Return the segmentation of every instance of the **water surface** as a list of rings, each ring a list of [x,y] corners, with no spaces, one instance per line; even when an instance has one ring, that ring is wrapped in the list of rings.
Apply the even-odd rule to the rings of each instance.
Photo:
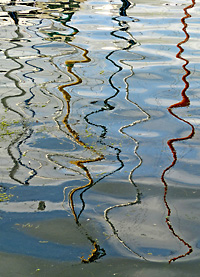
[[[1,111],[0,145],[1,163],[0,207],[1,275],[6,276],[27,276],[31,275],[50,276],[75,276],[79,274],[83,276],[161,276],[197,276],[199,269],[200,242],[199,237],[199,144],[199,46],[199,4],[194,1],[133,1],[124,0],[108,1],[13,1],[0,1],[0,37]]]

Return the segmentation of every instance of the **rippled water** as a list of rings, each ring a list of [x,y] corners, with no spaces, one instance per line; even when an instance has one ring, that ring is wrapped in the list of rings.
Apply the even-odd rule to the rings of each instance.
[[[200,148],[199,143],[199,77],[200,73],[199,56],[199,3],[193,0],[187,1],[130,1],[126,0],[106,1],[28,1],[0,1],[0,75],[1,106],[0,147],[1,161],[0,208],[1,276],[27,276],[31,275],[52,276],[133,276],[198,276],[200,248],[199,231],[200,226],[199,207],[200,186],[199,169]]]

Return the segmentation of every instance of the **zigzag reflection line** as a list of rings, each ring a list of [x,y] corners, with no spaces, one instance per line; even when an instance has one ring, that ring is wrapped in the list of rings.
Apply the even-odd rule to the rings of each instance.
[[[11,72],[22,69],[24,67],[16,58],[9,55],[8,51],[12,49],[22,47],[22,45],[15,42],[17,41],[23,37],[18,26],[16,27],[15,33],[17,34],[17,38],[10,40],[15,46],[11,48],[6,49],[4,55],[5,53],[6,58],[13,60],[13,61],[19,65],[19,67],[10,70],[5,74],[5,78],[6,77],[14,82],[16,88],[20,90],[22,92],[19,94],[11,96],[7,96],[1,99],[1,101],[4,107],[9,110],[19,115],[22,119],[23,128],[23,132],[16,137],[9,145],[7,149],[9,155],[13,161],[14,162],[14,166],[12,168],[9,173],[9,177],[19,183],[25,185],[23,184],[28,185],[29,180],[34,177],[37,173],[37,171],[29,166],[28,166],[21,161],[22,155],[22,153],[20,149],[20,145],[26,141],[32,134],[32,129],[28,126],[27,122],[27,118],[20,112],[14,109],[7,104],[7,100],[10,98],[16,98],[24,96],[26,92],[19,84],[20,81],[11,76]],[[24,167],[30,170],[29,175],[24,182],[19,180],[20,179],[15,178],[15,175],[19,168],[19,164]],[[19,153],[19,158],[15,158],[13,154],[11,149],[14,144],[17,143],[16,147]]]
[[[191,132],[188,136],[180,138],[170,139],[167,143],[171,151],[173,156],[173,160],[171,164],[164,170],[162,174],[161,179],[164,185],[165,190],[163,199],[168,213],[166,218],[166,222],[168,227],[175,237],[180,241],[186,246],[188,247],[188,251],[186,253],[170,259],[169,262],[170,263],[177,260],[177,259],[182,258],[192,253],[193,251],[192,246],[182,238],[175,232],[173,227],[170,221],[171,210],[167,201],[168,184],[165,180],[165,176],[166,172],[176,164],[177,160],[177,154],[174,146],[173,145],[174,142],[178,141],[182,141],[190,139],[194,136],[195,132],[194,126],[189,122],[181,118],[172,111],[173,108],[184,107],[186,107],[190,105],[190,101],[188,95],[187,97],[186,92],[189,87],[189,83],[186,78],[190,75],[190,71],[185,67],[189,64],[189,61],[181,56],[181,55],[184,51],[184,50],[181,45],[185,43],[189,40],[189,35],[186,30],[187,28],[187,23],[184,21],[191,16],[187,11],[189,9],[193,8],[195,4],[195,0],[192,0],[192,4],[188,6],[183,9],[185,14],[185,15],[181,20],[183,27],[182,29],[186,36],[184,40],[177,44],[177,46],[179,50],[178,54],[176,56],[177,58],[182,60],[185,62],[182,66],[182,67],[185,72],[185,73],[182,78],[183,81],[185,85],[181,93],[182,97],[182,101],[179,102],[172,105],[168,108],[169,113],[176,118],[181,121],[185,123],[191,127]]]
[[[48,91],[47,86],[48,84],[55,83],[57,79],[54,79],[54,80],[43,83],[41,88],[40,91],[47,97],[48,95],[48,102],[49,100],[50,102],[49,97],[54,97],[60,101],[62,105],[59,111],[59,114],[54,116],[53,118],[58,127],[59,130],[65,133],[65,134],[73,143],[74,141],[73,139],[65,129],[62,129],[61,125],[58,120],[62,115],[64,108],[64,103],[63,99]],[[47,154],[46,157],[49,161],[55,164],[61,168],[65,168],[80,174],[81,175],[85,176],[84,174],[76,170],[69,167],[64,166],[60,163],[57,162],[50,157],[57,156],[69,157],[69,155],[61,154]],[[58,71],[60,71],[60,70],[57,65],[53,60],[55,57],[59,57],[63,55],[55,55],[52,57],[51,55],[50,60],[50,62],[55,66]],[[52,177],[49,177],[39,176],[40,178],[45,179],[52,179]],[[66,74],[67,73],[62,71],[63,74],[68,76],[68,77],[70,76]],[[46,43],[42,43],[39,45],[46,45]],[[42,167],[42,163],[38,169]],[[57,180],[60,178],[54,178]],[[34,49],[38,50],[35,48],[34,48]],[[47,57],[44,55],[43,55],[43,56]],[[72,77],[71,80],[72,82]],[[43,91],[45,90],[46,92]],[[75,145],[74,148],[75,150]]]
[[[131,71],[131,74],[125,78],[124,77],[124,81],[126,84],[126,94],[125,99],[129,102],[136,106],[146,117],[139,120],[137,120],[130,124],[121,127],[119,131],[123,134],[127,136],[134,141],[136,145],[134,149],[134,153],[135,155],[139,160],[139,161],[138,165],[131,170],[129,177],[129,179],[134,186],[136,186],[137,185],[133,182],[132,177],[134,171],[141,166],[142,162],[142,158],[140,156],[137,151],[139,147],[139,141],[138,141],[133,137],[124,132],[124,129],[132,127],[137,124],[150,120],[151,116],[135,102],[129,99],[129,86],[128,81],[127,83],[128,78],[132,77],[134,74],[133,70],[133,66],[130,65],[124,62],[126,60],[120,60],[120,62],[130,67]]]
[[[108,147],[116,152],[116,158],[119,163],[120,163],[119,167],[114,170],[110,172],[105,174],[93,183],[93,185],[95,185],[99,182],[103,180],[105,178],[111,175],[112,175],[124,167],[124,164],[120,157],[121,150],[117,147],[115,147],[111,145],[105,143],[102,139],[105,138],[107,131],[106,127],[104,125],[96,124],[90,121],[90,120],[87,118],[93,114],[105,111],[106,110],[103,106],[102,108],[96,111],[94,111],[90,113],[85,116],[85,119],[87,123],[93,126],[100,127],[103,129],[102,134],[101,132],[99,143],[103,145]],[[80,196],[81,200],[83,198],[83,194],[89,189],[89,187],[87,188],[81,192]],[[82,208],[78,216],[79,218],[84,209],[84,205]],[[110,109],[111,105],[107,103],[108,108]],[[105,102],[107,99],[103,102],[105,103]]]
[[[150,115],[145,111],[136,103],[129,99],[129,85],[127,80],[134,75],[133,68],[133,66],[132,66],[127,63],[125,63],[125,60],[120,60],[121,63],[126,65],[130,67],[131,69],[131,74],[124,78],[124,82],[126,83],[126,94],[125,99],[129,102],[135,105],[142,113],[146,115],[146,118],[134,121],[133,123],[123,126],[119,129],[120,132],[128,137],[134,141],[136,145],[135,144],[134,152],[135,156],[139,159],[139,163],[130,171],[129,176],[129,180],[132,185],[136,188],[136,197],[135,201],[132,201],[127,203],[115,205],[106,209],[104,212],[104,217],[107,222],[108,222],[112,229],[114,234],[126,249],[143,259],[146,260],[143,256],[134,251],[119,237],[118,232],[115,227],[113,223],[111,221],[108,216],[108,214],[112,209],[130,206],[141,203],[141,193],[138,187],[133,180],[132,176],[135,170],[141,166],[142,164],[142,159],[138,153],[137,152],[137,151],[139,147],[139,142],[133,137],[127,134],[124,130],[124,129],[132,127],[137,124],[143,122],[150,120]]]
[[[105,126],[101,125],[98,125],[88,120],[88,117],[93,114],[97,113],[102,112],[108,109],[111,110],[115,108],[109,104],[108,101],[113,98],[117,96],[120,91],[113,83],[112,80],[113,77],[122,70],[122,67],[115,63],[110,57],[113,53],[117,51],[118,50],[115,50],[111,52],[106,56],[106,59],[113,63],[115,67],[118,67],[118,71],[114,72],[109,78],[109,82],[112,88],[116,91],[114,95],[111,96],[104,100],[104,103],[106,107],[107,108],[103,107],[102,108],[96,111],[94,111],[86,115],[85,118],[88,124],[98,127],[101,127],[103,130],[102,135],[101,133],[100,138],[104,138],[106,134],[107,130]],[[129,45],[128,46],[123,48],[123,50],[128,50],[134,46],[132,45],[139,45],[139,44],[128,30],[129,29],[129,25],[124,21],[122,21],[118,20],[118,16],[111,18],[116,21],[117,21],[120,27],[117,31],[113,31],[112,30],[111,35],[115,36],[115,37],[123,39],[127,41]],[[119,155],[120,155],[121,150],[117,148],[110,145],[107,145],[109,147],[113,149],[117,150],[117,155],[116,153],[117,159],[121,165],[120,167],[110,173],[106,174],[101,178],[97,180],[94,184],[95,184],[103,179],[108,176],[118,171],[122,168],[124,167],[123,161],[121,160]],[[120,9],[120,11],[124,13],[126,16],[126,9],[130,6],[131,6],[130,2],[126,0],[123,0],[123,5]],[[123,31],[124,31],[128,34],[131,39],[128,39],[121,36],[115,34],[119,30]],[[102,140],[100,140],[101,145],[106,145]],[[137,19],[133,20],[137,22]]]
[[[26,142],[26,140],[30,138],[33,132],[33,130],[28,126],[27,119],[21,112],[15,110],[7,105],[7,99],[11,98],[25,96],[26,92],[19,84],[18,80],[11,76],[11,72],[18,69],[12,69],[6,73],[4,76],[14,81],[15,85],[21,92],[21,93],[17,95],[4,97],[1,101],[6,108],[18,114],[22,117],[23,129],[23,133],[18,136],[11,143],[8,147],[8,153],[14,163],[14,165],[9,174],[10,178],[22,184],[28,185],[30,180],[37,175],[37,170],[22,162],[23,154],[19,146]],[[29,175],[24,182],[20,181],[20,180],[14,177],[19,168],[19,164],[29,170]],[[21,46],[23,45],[15,43],[22,40],[31,42],[27,39],[23,39],[23,33],[21,35],[19,25],[15,32],[17,34],[17,38],[13,38],[13,39],[9,41],[17,46],[13,48],[23,47]],[[29,105],[31,100],[36,95],[31,91],[36,85],[28,90],[32,96],[23,102],[25,102],[25,109],[26,109],[32,112],[32,118],[35,114],[35,111],[31,109]],[[18,57],[10,56],[8,53],[9,50],[14,48],[6,49],[5,54],[7,58],[12,59],[15,63],[19,64],[20,68],[18,70],[23,68],[24,66],[18,61]],[[16,148],[19,154],[19,158],[15,158],[12,152],[11,147],[15,145],[17,142]],[[39,71],[43,70],[42,68],[35,66],[29,63],[30,60],[28,60],[24,63],[35,68]],[[22,75],[26,78],[32,79],[31,80],[34,84],[34,79],[26,75],[35,71],[31,72],[25,73]],[[30,46],[40,54],[39,50],[35,48],[36,45]],[[13,1],[11,0],[11,5],[15,5],[15,0]],[[17,14],[13,15],[17,18]],[[16,26],[17,24],[19,22],[16,22]],[[29,27],[26,28],[29,30]],[[23,111],[24,113],[24,108]]]
[[[130,202],[122,204],[115,205],[108,208],[104,211],[104,217],[105,219],[108,223],[113,231],[114,234],[122,245],[129,251],[132,253],[145,260],[145,258],[136,252],[131,249],[120,237],[114,225],[111,221],[108,215],[108,214],[112,209],[117,208],[125,207],[133,205],[138,204],[141,202],[140,198],[141,194],[137,186],[134,182],[132,178],[133,172],[142,164],[142,160],[137,151],[139,144],[133,137],[128,135],[124,130],[126,128],[133,126],[138,123],[148,120],[150,117],[147,113],[140,108],[139,105],[133,102],[129,99],[129,85],[127,81],[128,79],[134,75],[133,68],[133,67],[128,64],[125,63],[123,59],[119,61],[123,64],[125,64],[132,68],[131,69],[131,74],[125,78],[124,77],[124,81],[126,85],[126,95],[125,99],[130,102],[136,104],[136,106],[147,116],[145,117],[147,118],[136,121],[131,124],[124,126],[123,126],[119,129],[120,133],[121,133],[127,136],[133,140],[136,144],[134,151],[134,155],[135,154],[139,160],[139,161],[138,165],[132,169],[129,175],[129,180],[131,184],[135,187],[137,192],[135,201]],[[133,37],[128,31],[129,27],[127,23],[128,22],[117,20],[118,17],[114,17],[113,20],[118,21],[119,24],[121,28],[118,30],[128,33],[129,37],[132,39],[128,39],[124,37],[119,36],[114,33],[118,32],[116,31],[111,32],[112,35],[118,38],[120,38],[126,40],[129,44],[128,46],[123,48],[122,50],[126,50],[127,51],[130,49],[137,43]],[[126,10],[129,6],[129,1],[122,1],[123,3],[122,7],[120,9],[120,14],[122,13],[126,15]],[[113,64],[119,68],[118,72],[122,70],[123,68],[110,59],[109,59]],[[116,94],[120,93],[119,92],[118,89],[113,86],[115,85],[111,86],[116,89]],[[117,51],[113,51],[110,55],[114,53]]]
[[[104,138],[106,134],[107,130],[105,126],[99,125],[93,123],[88,120],[88,117],[93,114],[105,111],[106,109],[111,110],[115,108],[111,105],[110,105],[108,101],[113,98],[114,98],[119,94],[120,90],[114,85],[112,80],[115,75],[124,69],[113,60],[109,57],[113,54],[119,50],[114,50],[109,53],[106,57],[106,59],[110,61],[114,66],[118,68],[118,70],[112,74],[109,78],[109,82],[111,86],[116,92],[112,95],[103,101],[106,107],[102,107],[100,110],[91,112],[91,113],[85,116],[85,120],[86,120],[88,124],[98,127],[101,127],[103,130],[102,135],[101,133],[100,138]],[[118,21],[119,24],[121,28],[119,30],[127,31],[126,32],[131,38],[132,39],[127,39],[123,37],[119,36],[115,34],[117,31],[112,31],[111,34],[112,35],[118,38],[120,38],[126,40],[129,44],[128,46],[123,48],[123,50],[127,50],[133,47],[136,43],[131,33],[128,32],[129,27],[127,23],[125,29],[124,26],[126,22],[124,21],[122,22],[116,19],[119,17],[114,17],[113,20]],[[101,139],[100,143],[109,147],[117,151],[117,159],[120,163],[120,167],[110,173],[106,174],[101,178],[97,180],[94,184],[95,184],[103,179],[108,176],[118,171],[122,168],[124,167],[124,163],[120,158],[121,149],[114,147],[110,145],[106,145]],[[125,7],[128,8],[129,6]],[[86,190],[82,191],[85,192]]]
[[[76,223],[78,223],[78,218],[77,216],[74,208],[73,195],[77,190],[84,188],[93,184],[93,181],[91,176],[88,170],[84,165],[84,163],[92,162],[103,159],[103,156],[98,154],[97,151],[96,151],[88,146],[79,139],[79,134],[71,128],[71,127],[68,123],[68,119],[70,112],[70,101],[71,97],[69,93],[64,89],[67,87],[77,85],[81,83],[82,83],[82,79],[75,73],[72,70],[73,66],[77,63],[81,63],[90,62],[90,58],[87,56],[88,52],[87,50],[75,45],[71,44],[69,44],[66,40],[65,42],[67,43],[71,46],[82,51],[83,52],[82,57],[83,55],[84,60],[67,60],[66,59],[65,64],[67,67],[67,72],[72,76],[71,80],[74,79],[74,81],[68,84],[62,85],[61,84],[58,88],[62,93],[67,104],[67,113],[64,118],[63,122],[71,135],[70,138],[71,139],[80,145],[98,155],[98,157],[94,159],[90,159],[78,161],[73,161],[71,162],[80,168],[85,171],[86,176],[89,180],[89,183],[85,186],[77,188],[70,192],[68,196],[69,198],[69,204],[72,210]],[[73,35],[77,34],[77,29],[73,28]],[[52,37],[63,36],[57,33],[52,35],[54,36]],[[52,57],[51,60],[58,70],[60,70],[57,66],[53,61]],[[65,190],[68,188],[66,187],[63,192],[64,194],[64,202],[65,200]],[[58,123],[58,122],[55,117],[54,119]],[[63,35],[65,41],[65,35]],[[63,111],[64,106],[64,104],[62,109]],[[63,103],[62,99],[58,98],[62,101]],[[47,158],[49,159],[49,155]],[[61,116],[60,114],[59,117]]]
[[[70,191],[68,195],[69,200],[69,204],[75,219],[76,224],[77,223],[79,222],[78,217],[75,211],[75,206],[73,198],[74,194],[78,191],[85,188],[90,187],[93,185],[93,180],[91,175],[89,171],[85,165],[84,164],[103,160],[104,159],[104,155],[100,154],[94,149],[92,149],[83,142],[80,140],[79,135],[76,131],[72,129],[70,125],[68,123],[68,118],[70,114],[70,101],[71,97],[69,93],[65,90],[66,87],[73,86],[82,83],[82,79],[76,74],[72,71],[74,64],[79,63],[84,63],[89,62],[92,60],[87,56],[88,52],[86,49],[84,49],[79,46],[74,46],[83,51],[83,52],[82,56],[86,59],[79,61],[81,60],[69,60],[65,61],[67,68],[68,73],[70,73],[75,79],[76,80],[72,83],[59,86],[58,89],[62,92],[67,104],[67,113],[64,118],[63,122],[71,135],[73,136],[76,142],[77,143],[87,149],[98,155],[98,156],[99,157],[82,160],[75,161],[71,161],[72,164],[74,164],[85,172],[87,178],[89,182],[86,185],[75,188]],[[65,187],[63,192],[65,196]]]
[[[92,244],[94,248],[88,258],[84,260],[84,257],[80,257],[83,263],[89,263],[94,261],[100,258],[106,254],[104,249],[99,246],[88,234],[80,223],[76,213],[75,208],[73,197],[74,193],[81,189],[89,186],[89,187],[93,185],[93,180],[88,169],[83,163],[88,163],[103,159],[103,155],[101,155],[94,149],[92,149],[79,139],[79,134],[74,130],[73,130],[68,122],[68,118],[70,114],[70,101],[71,97],[69,93],[64,89],[67,87],[76,85],[81,84],[82,80],[77,74],[72,71],[74,64],[79,63],[89,62],[91,58],[87,57],[88,51],[78,46],[68,43],[69,37],[64,34],[61,34],[52,32],[47,35],[51,36],[51,41],[55,36],[61,38],[66,43],[73,47],[82,51],[83,53],[84,60],[68,60],[64,62],[67,67],[67,71],[73,78],[75,80],[68,84],[58,86],[59,91],[62,93],[67,105],[67,113],[64,118],[63,122],[69,133],[67,136],[72,140],[83,147],[91,152],[95,153],[98,157],[93,159],[89,159],[74,161],[70,161],[84,171],[89,182],[85,185],[72,190],[68,194],[69,206],[75,219],[77,226],[83,231],[87,238]],[[60,21],[65,27],[66,23],[66,20],[61,18],[57,21]],[[64,187],[63,192],[64,196],[63,201],[63,206],[65,199],[65,192],[68,187]],[[67,26],[73,29],[75,35],[77,32],[75,28]],[[64,108],[64,101],[58,97],[62,102],[62,108]],[[58,124],[57,118],[59,117],[54,117],[54,119]],[[84,206],[84,201],[82,198],[81,200]],[[56,68],[60,71],[58,67]],[[68,135],[71,134],[71,136]]]
[[[125,243],[123,239],[121,239],[114,225],[109,218],[108,214],[110,210],[114,209],[115,208],[120,208],[137,204],[141,203],[140,202],[140,195],[141,194],[137,193],[136,199],[135,201],[124,204],[121,204],[117,205],[107,208],[104,212],[104,217],[105,219],[109,224],[112,230],[114,235],[116,236],[118,240],[127,250],[133,254],[134,254],[143,259],[146,260],[146,259],[135,251],[134,251]]]
[[[82,56],[86,59],[82,61],[76,60],[78,61],[74,61],[68,60],[65,63],[67,66],[68,73],[72,74],[75,78],[76,81],[72,83],[64,85],[58,87],[61,92],[62,92],[65,99],[67,103],[67,113],[63,121],[70,134],[74,137],[75,141],[80,145],[98,155],[96,156],[98,157],[88,159],[75,161],[71,161],[72,164],[74,164],[85,172],[87,178],[89,182],[86,185],[78,187],[73,189],[68,193],[69,205],[71,209],[77,225],[80,226],[79,219],[75,211],[75,206],[73,197],[76,192],[83,189],[91,187],[93,184],[93,179],[88,169],[84,164],[103,160],[104,159],[104,155],[100,154],[94,149],[92,149],[83,142],[80,140],[79,135],[76,131],[72,129],[70,125],[68,123],[68,118],[70,114],[70,100],[71,96],[70,95],[65,89],[67,87],[74,85],[81,84],[82,80],[79,76],[72,71],[72,67],[73,67],[75,63],[85,62],[89,62],[91,58],[87,57],[88,51],[78,46],[74,46],[76,47],[84,52]],[[99,246],[92,238],[88,236],[88,238],[93,245],[95,247],[94,248],[86,260],[82,255],[81,260],[84,263],[88,263],[93,262],[106,254],[104,249]],[[63,201],[65,201],[65,191],[67,188],[66,186],[63,191],[64,197]],[[84,206],[84,201],[81,197],[81,199]]]

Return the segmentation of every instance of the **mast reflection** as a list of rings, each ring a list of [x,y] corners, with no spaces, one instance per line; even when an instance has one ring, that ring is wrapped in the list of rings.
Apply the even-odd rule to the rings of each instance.
[[[184,40],[177,44],[179,51],[176,57],[181,60],[185,62],[182,67],[183,68],[185,73],[182,78],[183,81],[185,85],[181,93],[182,99],[181,101],[172,105],[168,108],[169,113],[174,117],[190,126],[191,127],[191,131],[189,135],[184,137],[179,138],[169,139],[167,143],[171,151],[173,156],[173,160],[171,164],[164,170],[162,174],[161,179],[164,185],[165,190],[164,193],[164,201],[167,211],[167,215],[166,220],[165,220],[169,229],[176,238],[186,246],[188,247],[188,251],[184,254],[180,255],[169,260],[169,263],[176,260],[184,257],[192,253],[193,250],[191,245],[178,235],[175,231],[170,220],[171,213],[171,209],[168,203],[167,199],[168,185],[166,181],[165,180],[165,176],[166,172],[170,170],[173,166],[174,167],[177,161],[177,155],[176,150],[174,146],[174,142],[180,141],[184,141],[190,139],[194,136],[195,132],[194,126],[189,122],[180,117],[173,112],[173,109],[176,108],[186,107],[190,105],[190,101],[188,96],[186,95],[186,91],[187,91],[189,87],[189,83],[186,78],[190,75],[190,71],[189,71],[186,66],[190,63],[187,59],[182,57],[181,55],[184,51],[182,45],[188,41],[189,39],[189,35],[187,31],[187,23],[184,21],[191,16],[188,12],[188,8],[189,9],[193,8],[195,4],[195,0],[192,0],[192,4],[183,9],[185,14],[185,15],[181,20],[183,27],[182,29],[186,36]]]

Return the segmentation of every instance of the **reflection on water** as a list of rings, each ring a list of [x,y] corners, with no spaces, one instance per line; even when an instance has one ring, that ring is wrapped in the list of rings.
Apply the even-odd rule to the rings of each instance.
[[[199,181],[198,167],[199,163],[198,116],[197,110],[199,93],[198,88],[199,66],[195,57],[199,55],[198,44],[198,27],[197,16],[199,9],[194,1],[189,5],[179,1],[176,6],[172,1],[153,3],[149,1],[134,1],[123,0],[94,2],[90,1],[22,1],[12,0],[0,3],[0,22],[2,29],[0,37],[1,49],[0,53],[1,95],[1,127],[0,131],[1,171],[0,199],[2,232],[1,239],[3,252],[19,254],[59,261],[91,263],[95,261],[102,262],[110,257],[126,257],[136,260],[170,263],[180,259],[186,261],[198,259],[199,251],[199,217],[198,213]],[[19,243],[30,247],[19,247]],[[183,98],[179,102],[180,92]]]
[[[184,82],[185,86],[182,91],[181,96],[182,94],[182,101],[172,105],[168,108],[169,113],[179,120],[182,121],[187,124],[192,128],[191,132],[188,136],[179,138],[172,139],[168,140],[168,142],[167,143],[173,155],[173,160],[172,164],[165,169],[162,174],[161,179],[164,184],[165,188],[164,198],[164,202],[166,206],[167,210],[168,213],[166,218],[166,222],[169,228],[169,229],[173,234],[176,237],[182,242],[189,248],[187,252],[185,254],[181,255],[180,255],[169,260],[169,263],[190,254],[193,250],[191,245],[188,243],[175,232],[173,227],[170,221],[171,211],[167,201],[167,194],[168,186],[164,176],[165,176],[166,172],[176,164],[177,160],[177,154],[174,146],[174,142],[179,141],[184,141],[190,139],[194,136],[195,132],[194,126],[189,122],[181,118],[172,111],[173,108],[184,107],[186,107],[190,105],[190,101],[188,96],[186,95],[186,91],[187,91],[189,87],[189,81],[188,83],[187,78],[191,73],[186,67],[189,63],[189,61],[181,56],[181,55],[184,51],[183,47],[181,46],[189,40],[189,35],[187,32],[187,25],[185,21],[188,18],[192,16],[188,13],[188,9],[190,9],[194,7],[195,3],[195,1],[193,0],[191,5],[190,5],[185,8],[184,9],[185,15],[181,20],[181,21],[183,25],[183,30],[186,36],[186,38],[182,41],[177,44],[178,49],[179,47],[179,51],[176,56],[177,58],[182,60],[185,62],[182,66],[185,72],[183,73],[185,73],[182,78],[183,82]]]
[[[16,110],[10,105],[8,103],[10,99],[21,97],[26,95],[26,91],[19,85],[20,81],[16,78],[12,76],[13,72],[23,69],[24,65],[18,61],[18,57],[13,57],[9,54],[12,50],[16,50],[18,48],[23,47],[21,43],[16,43],[23,38],[23,34],[20,31],[18,26],[16,32],[17,37],[10,40],[12,47],[6,49],[4,53],[5,57],[9,59],[15,63],[19,67],[12,69],[8,70],[4,76],[13,82],[14,82],[15,86],[20,92],[20,94],[16,94],[11,96],[6,96],[1,98],[1,102],[6,111],[8,110],[13,112],[21,117],[23,126],[23,132],[17,135],[15,139],[11,141],[7,148],[8,153],[14,163],[14,165],[9,174],[11,178],[19,183],[24,184],[28,184],[29,180],[34,177],[38,173],[34,169],[27,165],[22,162],[22,153],[20,149],[21,144],[23,144],[27,139],[31,137],[33,131],[26,120],[22,112]],[[19,168],[20,166],[24,167],[28,170],[32,171],[29,177],[26,178],[24,182],[16,178],[15,177],[15,173]],[[30,101],[34,96],[30,88],[31,97],[25,100],[25,108],[31,111],[33,117],[35,112],[28,106]],[[15,157],[12,152],[13,145],[18,151],[18,157]],[[22,75],[26,78],[30,78],[25,76],[27,75],[25,74]],[[40,67],[36,69],[41,70]],[[33,81],[34,83],[34,79],[30,79]],[[28,60],[26,62],[28,65]]]
[[[129,61],[124,60],[120,60],[120,63],[130,67],[131,74],[123,79],[126,85],[126,94],[125,99],[130,103],[136,106],[147,118],[139,120],[127,125],[122,126],[119,130],[121,134],[130,137],[136,145],[134,150],[134,154],[135,154],[139,161],[138,165],[137,165],[130,171],[129,178],[130,184],[136,188],[136,198],[134,201],[122,204],[118,204],[110,207],[105,210],[104,213],[105,220],[109,223],[115,235],[122,244],[131,252],[142,258],[142,256],[134,251],[119,237],[118,232],[114,225],[110,219],[108,213],[112,210],[116,208],[121,208],[141,203],[141,193],[138,187],[134,182],[132,177],[134,172],[137,168],[141,166],[142,162],[142,158],[138,155],[137,151],[139,146],[139,142],[133,137],[129,135],[124,131],[126,128],[133,127],[134,125],[150,119],[150,115],[144,111],[141,107],[129,99],[129,89],[128,78],[134,76],[133,67],[127,63]],[[129,50],[137,43],[132,36],[128,31],[129,27],[128,23],[124,20],[122,21],[119,17],[115,17],[112,19],[118,22],[120,28],[116,31],[110,33],[117,38],[123,39],[127,41],[128,45],[120,50]],[[121,91],[113,85],[112,79],[117,72],[118,72],[124,69],[115,63],[110,57],[114,53],[119,50],[113,50],[106,58],[112,62],[119,70],[111,76],[109,80],[111,87],[115,89],[117,93],[113,97],[117,95]],[[129,1],[121,1],[124,3],[120,9],[120,16],[126,16],[126,9],[131,5]],[[116,33],[120,31],[123,32],[131,37],[131,39],[128,39],[124,36],[118,36]]]
[[[74,164],[82,170],[84,171],[89,182],[85,185],[76,188],[71,190],[69,194],[69,203],[73,213],[75,220],[79,227],[81,226],[78,219],[80,215],[80,213],[78,217],[75,211],[74,202],[73,197],[76,192],[83,189],[91,187],[94,183],[90,173],[86,166],[83,164],[93,162],[100,161],[105,158],[104,157],[104,156],[97,153],[97,151],[92,149],[79,139],[79,134],[71,128],[70,124],[68,124],[68,120],[70,113],[70,100],[71,96],[70,95],[65,89],[66,87],[71,86],[77,85],[81,83],[82,83],[82,79],[76,74],[72,71],[74,64],[79,63],[90,62],[90,58],[88,58],[87,53],[88,55],[88,51],[80,47],[73,45],[76,48],[83,51],[83,55],[84,60],[73,60],[75,61],[70,60],[66,60],[65,63],[66,64],[68,73],[72,75],[75,79],[72,83],[64,85],[59,85],[59,90],[62,92],[65,99],[67,103],[67,113],[63,120],[63,122],[68,130],[69,133],[71,134],[75,141],[77,143],[90,151],[94,152],[94,154],[97,154],[97,158],[91,158],[84,160],[80,160],[70,161],[70,163]],[[91,238],[88,235],[88,238],[92,243],[94,245],[94,249],[91,254],[88,258],[87,260],[83,258],[82,257],[82,262],[90,262],[94,261],[104,255],[105,255],[105,250],[100,248],[98,244]],[[84,209],[84,201],[82,198],[83,205],[82,210]],[[67,188],[66,186],[64,189],[64,195]]]

